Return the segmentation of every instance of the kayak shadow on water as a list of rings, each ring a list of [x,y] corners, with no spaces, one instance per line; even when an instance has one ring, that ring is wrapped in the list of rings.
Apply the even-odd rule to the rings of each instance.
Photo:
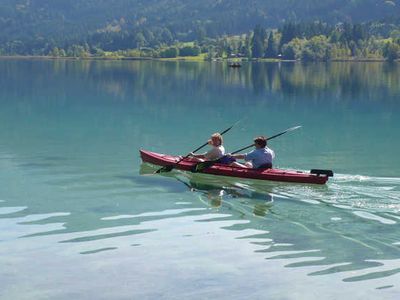
[[[234,201],[228,201],[231,200],[238,200],[242,206],[245,205],[250,206],[253,214],[259,216],[265,216],[272,206],[274,200],[272,194],[265,192],[260,192],[238,185],[218,187],[212,184],[209,184],[191,179],[187,182],[176,176],[176,179],[188,187],[191,191],[199,193],[205,196],[206,204],[212,207],[217,208],[221,207],[225,199],[233,205],[234,205]],[[255,200],[250,203],[248,200]],[[238,209],[236,202],[235,208]]]
[[[158,175],[153,175],[172,178],[186,186],[190,191],[201,194],[200,200],[207,205],[215,208],[219,208],[225,200],[229,202],[229,200],[238,200],[242,205],[245,204],[252,207],[252,214],[259,216],[265,216],[271,208],[274,201],[274,196],[269,188],[261,190],[253,188],[246,183],[238,181],[237,179],[217,177],[210,175],[186,172],[174,170],[173,171],[161,173]],[[156,169],[155,167],[146,163],[142,163],[140,169],[139,173],[144,176],[153,174]],[[248,200],[252,200],[251,206],[248,202]]]

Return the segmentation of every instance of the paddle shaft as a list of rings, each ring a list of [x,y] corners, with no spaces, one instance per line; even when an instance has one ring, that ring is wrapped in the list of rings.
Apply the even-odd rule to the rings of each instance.
[[[194,153],[200,150],[206,146],[208,145],[208,141],[196,149],[192,151],[192,152],[183,157],[177,162],[175,163],[177,164],[183,160],[187,158],[191,155],[191,153]],[[220,133],[222,135],[229,131],[236,123],[235,124],[226,129]]]
[[[270,140],[277,137],[282,135],[290,131],[300,128],[302,126],[295,126],[273,136],[266,139],[266,140]],[[252,147],[256,145],[254,143],[252,144],[240,149],[233,152],[230,154],[235,154]]]
[[[216,159],[218,160],[201,162],[195,165],[195,166],[192,170],[192,172],[200,172],[204,169],[210,167],[219,161],[221,159]],[[269,140],[270,140],[286,133],[293,130],[300,128],[302,126],[295,126],[268,138],[266,139]],[[230,154],[232,155],[247,149],[254,146],[255,145],[254,143],[250,145],[233,152]]]

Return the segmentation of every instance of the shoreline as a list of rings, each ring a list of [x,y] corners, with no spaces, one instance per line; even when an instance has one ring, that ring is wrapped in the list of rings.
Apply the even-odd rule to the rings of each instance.
[[[177,62],[181,61],[186,62],[232,62],[232,59],[223,58],[219,58],[210,60],[201,58],[191,57],[163,58],[141,57],[56,57],[52,56],[16,55],[0,55],[0,60],[74,60],[79,61],[77,60],[97,61],[95,60],[104,61],[150,61],[160,61]],[[390,62],[386,60],[378,58],[352,58],[334,59],[326,61],[306,61],[296,60],[274,59],[258,58],[256,59],[235,60],[235,62],[243,63],[254,62],[270,62],[278,63],[282,62],[315,63],[344,62]],[[396,60],[392,62],[399,62],[399,60]]]

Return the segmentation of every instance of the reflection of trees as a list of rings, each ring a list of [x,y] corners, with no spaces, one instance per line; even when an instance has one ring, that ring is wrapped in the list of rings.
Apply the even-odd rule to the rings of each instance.
[[[30,90],[35,94],[35,87],[42,86],[44,90],[55,90],[59,93],[73,95],[74,91],[68,90],[68,86],[84,86],[90,93],[107,94],[115,96],[113,100],[128,101],[133,97],[138,101],[145,103],[150,101],[153,106],[155,101],[164,101],[165,97],[160,97],[160,93],[167,95],[174,93],[173,101],[212,92],[225,93],[224,101],[230,101],[231,96],[252,91],[257,94],[268,93],[295,95],[302,95],[314,98],[321,98],[329,93],[341,98],[355,98],[372,99],[380,97],[390,97],[400,92],[400,69],[398,65],[381,63],[359,63],[343,62],[302,64],[298,63],[270,63],[258,62],[243,64],[241,69],[230,69],[227,64],[222,62],[178,62],[142,61],[70,61],[66,60],[46,61],[10,61],[0,61],[0,66],[2,70],[0,87],[7,87],[7,92],[22,93],[19,83],[24,82],[26,92]],[[215,99],[201,97],[202,105],[210,105],[215,103]],[[65,89],[61,91],[59,82],[63,82]]]
[[[287,63],[275,64],[275,68],[273,64],[259,63],[250,64],[252,88],[256,93],[267,92],[302,95],[313,97],[321,97],[329,93],[342,97],[367,97],[368,99],[381,96],[381,94],[390,96],[400,91],[400,81],[395,79],[399,77],[400,67],[382,63],[346,63],[312,63],[308,64],[292,63]]]
[[[355,97],[366,96],[370,98],[378,96],[383,92],[387,94],[398,92],[400,87],[398,80],[395,84],[387,85],[393,82],[393,76],[399,76],[399,68],[392,68],[389,72],[385,71],[385,64],[381,63],[330,63],[326,64],[320,63],[315,63],[311,64],[296,64],[292,67],[282,66],[280,74],[280,78],[282,85],[281,93],[291,93],[295,91],[297,95],[302,94],[309,96],[321,96],[327,93],[332,93],[340,97],[347,97],[351,98]]]

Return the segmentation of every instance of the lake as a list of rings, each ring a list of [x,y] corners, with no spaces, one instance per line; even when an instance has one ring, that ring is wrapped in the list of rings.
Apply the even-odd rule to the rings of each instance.
[[[222,62],[14,60],[0,60],[0,299],[297,299],[398,299],[400,292],[400,140],[400,66],[395,64],[338,62],[326,64],[274,63],[244,63],[242,67],[234,69]],[[332,169],[336,175],[324,186],[236,180],[174,171],[163,175],[151,175],[153,168],[140,162],[139,149],[172,154],[186,154],[205,142],[212,133],[224,129],[241,120],[224,138],[225,147],[231,152],[249,144],[258,135],[270,136],[293,126],[303,127],[270,141],[269,146],[276,152],[275,167],[308,171],[312,168]]]

